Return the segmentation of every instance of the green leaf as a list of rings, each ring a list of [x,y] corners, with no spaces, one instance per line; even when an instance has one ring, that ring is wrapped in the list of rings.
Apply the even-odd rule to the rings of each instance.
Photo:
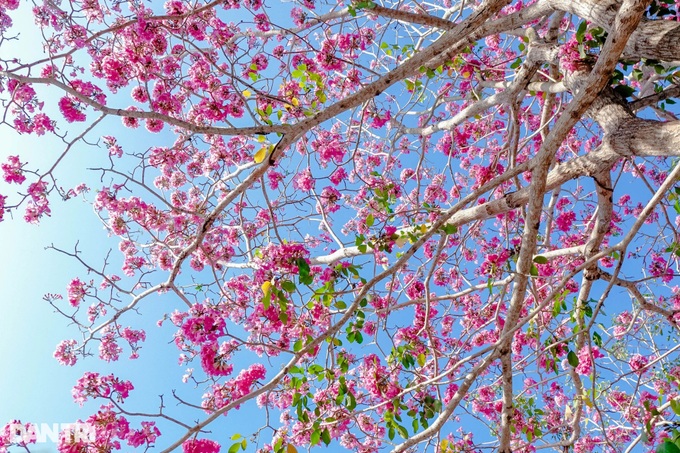
[[[680,415],[680,401],[673,399],[674,400],[670,400],[670,405],[672,409],[675,413],[676,415]]]
[[[585,316],[589,317],[590,318],[592,317],[593,313],[592,307],[589,305],[584,305],[583,309]]]
[[[309,285],[313,282],[313,278],[310,274],[310,268],[308,262],[303,258],[298,258],[296,261],[296,265],[298,266],[299,274],[299,279],[301,284]]]
[[[539,274],[538,275],[538,270],[536,266],[532,264],[531,269],[530,267],[530,272],[531,276],[537,277]]]
[[[372,226],[373,226],[375,220],[373,214],[369,214],[366,218],[365,222],[366,226],[370,228]]]
[[[310,443],[312,446],[316,445],[320,442],[321,436],[321,430],[317,428],[312,433],[310,437]]]
[[[442,226],[442,230],[443,230],[445,234],[449,235],[454,234],[458,231],[457,227],[454,225],[446,224]]]
[[[579,25],[579,26],[576,32],[576,39],[578,43],[582,43],[587,29],[587,23],[586,21],[582,21]]]
[[[595,344],[599,347],[602,347],[602,339],[598,332],[593,332],[593,340]]]
[[[557,317],[561,312],[562,300],[561,300],[558,298],[557,298],[554,303],[552,312],[553,316],[553,317]]]
[[[568,362],[572,367],[577,367],[579,364],[579,360],[577,356],[574,352],[570,350],[567,356]]]
[[[281,288],[285,291],[289,293],[291,293],[295,291],[296,287],[295,283],[289,280],[286,280],[281,283]]]
[[[680,453],[680,448],[670,441],[666,440],[668,441],[665,441],[656,448],[656,453]]]
[[[346,408],[350,411],[354,410],[356,408],[356,404],[357,405],[355,396],[351,393],[348,393],[347,396],[348,401],[346,405]]]
[[[544,264],[548,263],[548,259],[546,257],[538,255],[540,256],[534,256],[533,262],[539,264]]]
[[[407,439],[409,438],[409,435],[407,429],[401,425],[395,423],[397,431],[402,438]]]
[[[636,90],[632,87],[627,85],[617,85],[614,89],[617,93],[626,98],[630,97],[635,91]]]
[[[239,451],[241,446],[240,441],[239,443],[232,444],[228,450],[228,453],[235,453]]]
[[[326,428],[322,431],[321,436],[321,438],[325,445],[329,445],[331,441],[331,437],[328,428]]]

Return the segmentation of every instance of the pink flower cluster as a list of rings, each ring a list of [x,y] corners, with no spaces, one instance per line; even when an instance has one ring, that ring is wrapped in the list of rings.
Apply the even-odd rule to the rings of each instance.
[[[266,368],[261,364],[257,363],[252,365],[247,369],[241,371],[237,377],[222,384],[215,384],[210,392],[206,393],[202,404],[205,409],[209,411],[217,410],[249,394],[257,381],[265,378],[266,374]]]
[[[47,183],[41,180],[40,181],[33,183],[29,186],[28,193],[32,199],[28,203],[25,211],[24,220],[28,223],[37,224],[43,215],[50,215],[51,211],[49,207],[49,202],[47,198]]]
[[[314,189],[316,180],[311,174],[311,170],[308,168],[303,170],[296,175],[293,180],[293,187],[304,192],[308,192]]]
[[[318,157],[319,160],[322,167],[326,167],[328,163],[332,161],[338,164],[342,163],[345,154],[347,150],[347,145],[340,134],[330,131],[320,130],[315,140],[311,141],[310,145]]]
[[[77,99],[69,95],[63,97],[59,100],[58,105],[60,111],[66,120],[66,121],[70,123],[77,122],[81,122],[85,121],[86,115],[82,112],[83,108],[80,103]]]
[[[128,444],[133,447],[138,447],[144,445],[149,445],[154,444],[157,438],[161,434],[159,429],[155,426],[155,422],[143,421],[141,423],[142,428],[139,430],[130,430],[126,437]]]
[[[87,284],[83,282],[78,278],[74,278],[67,287],[67,293],[69,302],[72,307],[77,307],[84,299],[87,294],[87,290],[92,286],[92,283]]]
[[[649,271],[652,276],[659,278],[665,283],[669,283],[673,278],[674,274],[672,269],[668,265],[667,260],[657,253],[653,253],[651,258],[652,262],[649,267]]]
[[[182,445],[182,449],[183,453],[219,453],[220,449],[220,445],[216,442],[208,439],[191,439],[186,441]]]
[[[559,214],[555,220],[556,225],[559,230],[564,232],[568,232],[571,228],[574,221],[576,217],[575,211],[566,211]]]
[[[381,360],[374,354],[369,354],[363,359],[363,363],[360,370],[360,375],[362,384],[372,397],[376,398],[379,401],[389,401],[399,394],[402,388],[397,379],[398,370],[390,370],[385,366],[381,364]]]
[[[588,376],[592,373],[593,369],[593,360],[591,359],[596,359],[604,357],[597,346],[593,346],[592,349],[586,346],[579,350],[577,354],[578,360],[579,358],[579,363],[575,371],[579,374]]]
[[[269,280],[269,278],[264,278],[266,273],[284,274],[298,274],[299,270],[297,264],[297,260],[301,258],[307,260],[309,252],[303,244],[295,243],[289,243],[279,244],[271,243],[261,250],[262,259],[258,260],[259,268],[257,275],[261,277],[262,281]]]
[[[100,340],[99,353],[99,357],[103,360],[109,362],[118,360],[122,349],[117,342],[118,337],[116,327],[112,324],[110,324],[102,330],[102,335]]]
[[[574,37],[570,40],[561,46],[559,50],[559,56],[560,66],[563,70],[570,71],[578,71],[580,68],[579,63],[581,59],[580,54],[578,47],[578,43]]]
[[[649,358],[645,356],[638,354],[634,354],[629,361],[629,365],[632,371],[640,375],[644,373],[646,367],[649,362]]]
[[[8,156],[8,163],[3,163],[0,167],[4,173],[3,178],[5,182],[10,183],[22,184],[26,178],[23,174],[22,168],[22,164],[19,159],[19,156]]]
[[[212,343],[225,334],[226,323],[218,311],[214,308],[205,304],[194,304],[189,311],[190,316],[185,319],[181,327],[181,333],[183,338],[197,344],[208,343]]]
[[[138,350],[141,347],[137,344],[146,340],[146,335],[144,330],[136,330],[129,327],[124,327],[120,333],[121,338],[127,341],[132,351],[129,359],[135,359],[139,357]]]
[[[141,429],[132,429],[127,419],[113,411],[113,404],[109,403],[100,407],[99,411],[88,418],[84,423],[80,421],[72,427],[61,432],[57,449],[61,453],[81,453],[87,451],[108,452],[121,449],[121,440],[126,441],[128,445],[134,447],[145,446],[148,450],[161,434],[154,422],[141,421]]]
[[[95,372],[86,372],[77,382],[72,391],[73,399],[82,406],[89,398],[102,398],[111,399],[115,398],[120,404],[129,396],[129,392],[134,389],[132,382],[122,380],[116,377],[112,374],[107,376],[101,376]]]
[[[6,201],[7,197],[2,195],[0,195],[0,222],[4,220],[5,211]]]
[[[19,420],[12,420],[4,426],[0,432],[0,453],[9,453],[8,446],[15,445],[22,447],[28,451],[27,445],[29,444],[36,443],[36,439],[35,426],[30,423],[23,423]]]
[[[233,370],[233,366],[231,363],[232,354],[238,349],[238,343],[235,339],[228,342],[224,342],[218,346],[217,342],[204,344],[201,348],[201,364],[205,372],[210,376],[226,376],[231,374]]]
[[[61,365],[72,366],[77,362],[76,353],[77,341],[72,339],[68,340],[64,340],[58,344],[56,349],[53,355]]]

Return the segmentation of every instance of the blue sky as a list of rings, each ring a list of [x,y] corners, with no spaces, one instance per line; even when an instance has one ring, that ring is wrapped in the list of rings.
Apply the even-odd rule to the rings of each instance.
[[[169,297],[153,296],[145,300],[140,316],[129,317],[126,322],[146,329],[147,337],[138,360],[130,361],[125,350],[119,362],[106,364],[95,357],[80,361],[73,367],[60,366],[52,356],[56,346],[62,339],[79,338],[79,331],[42,299],[47,292],[65,295],[67,282],[77,276],[84,280],[92,278],[75,259],[45,248],[51,244],[71,252],[77,243],[85,259],[98,266],[111,248],[114,263],[119,255],[115,238],[110,239],[88,203],[77,197],[65,202],[52,196],[52,216],[44,218],[38,226],[24,223],[21,208],[14,219],[7,217],[0,225],[0,246],[3,252],[0,261],[0,357],[5,367],[0,376],[0,424],[14,419],[41,424],[67,423],[86,418],[98,409],[98,404],[87,404],[82,408],[73,402],[70,390],[85,371],[97,371],[104,375],[112,372],[121,378],[131,380],[136,387],[126,408],[133,411],[155,411],[158,407],[158,394],[165,394],[166,412],[189,422],[206,417],[205,413],[176,406],[170,391],[177,388],[187,400],[196,402],[202,394],[180,380],[187,367],[176,364],[179,352],[171,343],[175,328],[168,322],[161,329],[154,326],[164,313],[179,307]],[[0,128],[0,161],[5,163],[7,156],[18,154],[29,161],[29,167],[44,169],[63,149],[64,145],[52,137],[19,136],[6,128]],[[90,147],[75,147],[56,171],[60,184],[67,188],[86,180],[94,190],[101,186],[96,172],[83,172],[84,168],[106,157],[107,150]],[[161,424],[160,445],[173,441],[172,427]],[[0,193],[8,195],[10,201],[18,187],[0,182]],[[112,124],[99,130],[99,135],[119,132],[124,128]],[[55,451],[55,445],[39,444],[32,452]],[[230,419],[230,430],[237,433],[240,427]],[[68,302],[63,299],[61,307],[67,308]],[[93,192],[86,196],[92,200]],[[32,181],[29,176],[25,185]]]
[[[100,264],[108,250],[113,249],[114,262],[117,257],[117,241],[109,237],[88,203],[78,197],[65,202],[53,196],[51,200],[52,217],[43,218],[39,226],[23,222],[23,207],[0,223],[0,311],[0,359],[4,365],[0,378],[0,426],[13,419],[41,424],[67,423],[86,418],[98,409],[99,403],[87,404],[82,409],[72,401],[71,388],[85,371],[97,371],[103,374],[114,373],[121,378],[131,380],[136,387],[130,398],[129,410],[154,411],[158,409],[159,394],[164,393],[167,414],[178,415],[187,423],[206,417],[204,412],[177,407],[170,391],[177,388],[181,396],[195,402],[202,393],[181,382],[186,367],[177,366],[178,350],[171,344],[174,328],[169,322],[161,329],[155,327],[156,321],[175,308],[173,303],[156,296],[147,299],[141,315],[127,322],[144,324],[147,335],[139,360],[127,361],[127,350],[122,354],[120,362],[108,364],[94,358],[79,362],[73,367],[60,366],[52,356],[56,346],[62,339],[79,338],[79,331],[42,299],[47,292],[65,295],[67,282],[77,276],[84,280],[92,278],[76,260],[45,248],[52,244],[71,252],[77,243],[85,259],[95,266]],[[17,134],[7,127],[0,127],[0,162],[6,162],[9,155],[20,155],[22,162],[28,161],[27,168],[45,170],[64,151],[64,144],[54,136],[35,137]],[[91,202],[95,190],[102,186],[97,172],[86,172],[84,168],[107,164],[107,152],[104,147],[75,146],[55,171],[59,185],[68,189],[84,181],[94,190],[86,196]],[[3,53],[22,55],[25,60],[40,54],[37,40],[23,40],[3,43]],[[132,136],[117,118],[101,124],[89,137],[94,142],[102,135]],[[25,190],[28,184],[35,181],[35,176],[29,176],[22,187],[0,181],[0,193],[7,196],[9,205],[16,200],[15,192]],[[30,29],[31,14],[13,14],[17,30]],[[161,445],[174,441],[171,426],[160,424],[163,435],[160,439]],[[55,444],[38,444],[31,452],[55,452]],[[43,96],[48,110],[56,99],[52,94]],[[148,146],[148,135],[142,141],[123,143],[133,146]],[[238,432],[239,424],[232,421],[229,429]],[[76,135],[77,128],[69,128],[69,138]],[[139,427],[134,420],[131,426]]]
[[[119,363],[105,364],[95,358],[80,362],[73,368],[59,366],[52,356],[56,344],[64,339],[77,337],[79,331],[41,299],[47,292],[65,294],[67,283],[74,277],[90,280],[85,270],[73,259],[44,248],[51,244],[71,251],[77,241],[84,258],[94,265],[99,264],[109,249],[114,249],[113,256],[117,257],[117,241],[108,237],[89,205],[78,198],[63,202],[53,197],[51,205],[53,216],[43,219],[40,226],[25,224],[21,218],[21,209],[16,218],[0,223],[0,245],[4,253],[0,263],[0,357],[7,366],[0,376],[0,423],[16,418],[37,423],[63,423],[85,418],[98,408],[98,404],[90,404],[81,409],[72,400],[70,389],[85,370],[93,370],[105,374],[113,372],[120,378],[132,380],[136,388],[125,409],[151,411],[158,407],[158,393],[164,393],[167,412],[188,422],[204,418],[204,412],[176,406],[172,400],[170,389],[178,389],[183,397],[192,402],[200,401],[201,390],[193,391],[190,385],[182,385],[181,378],[185,368],[177,365],[178,350],[170,343],[174,329],[169,323],[159,330],[154,323],[165,313],[183,307],[170,297],[153,296],[145,300],[139,316],[127,316],[125,322],[146,329],[147,338],[138,361],[127,361],[125,350]],[[64,144],[53,137],[37,138],[17,135],[7,128],[0,128],[0,162],[4,162],[8,156],[18,154],[33,168],[45,169],[63,150]],[[83,168],[106,164],[106,149],[89,146],[78,146],[72,150],[56,171],[60,185],[68,189],[85,180],[94,190],[102,186],[96,172],[83,172]],[[152,136],[140,130],[138,134],[123,128],[118,120],[112,118],[101,125],[89,138],[94,141],[103,134],[124,137],[126,150],[145,150],[150,146],[167,143],[173,139],[168,133]],[[213,427],[222,440],[237,432],[248,435],[258,427],[250,418],[252,402],[238,414]],[[179,432],[165,424],[160,426],[164,435],[158,440],[161,447],[173,441]],[[23,55],[28,60],[41,49],[27,47],[6,51]],[[10,196],[17,188],[0,182],[0,193]],[[54,451],[54,446],[41,445],[31,451]],[[30,20],[30,14],[14,14],[17,21]],[[18,29],[28,29],[27,25],[18,24]],[[112,270],[118,267],[114,259]],[[261,439],[269,441],[267,433]],[[88,120],[95,117],[90,111]]]

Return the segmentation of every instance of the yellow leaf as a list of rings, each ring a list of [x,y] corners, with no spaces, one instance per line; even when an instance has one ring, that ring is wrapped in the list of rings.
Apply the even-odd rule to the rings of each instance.
[[[252,94],[249,90],[244,90],[242,93],[245,98],[249,98]]]
[[[298,452],[296,448],[296,447],[291,444],[287,444],[287,453],[296,453]]]
[[[591,408],[593,407],[593,404],[588,395],[584,393],[582,396],[583,401],[585,404],[587,406]]]
[[[266,297],[266,295],[270,292],[272,284],[270,281],[265,281],[262,285],[262,290]]]
[[[255,153],[254,158],[255,163],[259,163],[263,162],[265,158],[267,153],[268,147],[263,147]]]
[[[464,71],[462,74],[463,78],[470,78],[471,74],[469,71]]]
[[[299,106],[299,102],[298,98],[292,98],[291,103],[293,106],[297,107]]]
[[[395,240],[395,245],[400,248],[404,246],[407,242],[409,242],[408,238],[406,236],[402,236]]]

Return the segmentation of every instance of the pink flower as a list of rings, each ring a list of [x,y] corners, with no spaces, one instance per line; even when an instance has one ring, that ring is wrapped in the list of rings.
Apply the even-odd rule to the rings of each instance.
[[[560,65],[564,70],[571,71],[575,71],[579,70],[579,63],[581,59],[578,47],[578,43],[575,38],[573,38],[560,47],[559,52]]]
[[[3,163],[0,167],[4,173],[3,178],[7,183],[13,183],[22,184],[26,179],[22,172],[22,164],[19,160],[19,156],[8,156],[8,163]]]
[[[116,338],[116,329],[111,324],[103,329],[102,332],[101,342],[99,346],[99,357],[103,360],[109,362],[118,360],[122,349],[117,343]]]
[[[315,180],[313,177],[309,168],[307,168],[296,175],[293,180],[293,186],[297,189],[308,192],[314,189],[315,184]]]
[[[338,169],[332,173],[330,177],[330,181],[335,185],[337,186],[341,182],[347,178],[347,174],[344,168],[345,167],[338,167]]]
[[[573,223],[575,219],[575,215],[574,211],[565,211],[560,214],[555,220],[558,229],[562,231],[567,232],[570,230]]]
[[[18,8],[19,4],[19,0],[2,0],[0,3],[0,7],[5,8],[10,10],[14,10]]]
[[[81,122],[85,121],[86,117],[82,110],[79,102],[75,101],[72,97],[68,96],[64,96],[59,100],[58,105],[61,112],[64,117],[69,123],[76,122]]]
[[[220,449],[220,445],[216,442],[211,440],[205,439],[191,439],[186,441],[182,445],[183,453],[219,453]]]
[[[129,397],[129,392],[135,388],[130,381],[124,381],[116,377],[112,374],[107,376],[100,376],[99,373],[91,372],[86,372],[77,382],[72,391],[75,401],[81,405],[90,398],[103,398],[110,399],[115,397],[118,402],[122,402]]]
[[[267,174],[267,176],[269,180],[269,185],[272,190],[277,190],[280,182],[283,181],[284,178],[282,174],[273,170],[270,170]]]
[[[579,363],[575,370],[578,374],[585,375],[590,375],[592,372],[593,362],[591,359],[591,353],[594,360],[605,356],[600,352],[598,347],[594,346],[590,350],[590,348],[586,346],[579,351],[577,355]]]
[[[33,131],[36,135],[40,136],[45,134],[45,132],[54,132],[54,123],[46,114],[42,113],[37,113],[33,118]]]
[[[71,366],[75,365],[77,360],[75,352],[77,344],[76,340],[65,340],[59,343],[53,355],[61,365]]]
[[[634,354],[629,361],[629,365],[634,373],[642,375],[645,370],[645,368],[649,362],[649,358],[638,354]]]
[[[69,302],[73,307],[77,307],[87,294],[87,290],[90,285],[86,285],[86,284],[79,280],[79,278],[74,278],[69,284],[67,288],[68,298]]]
[[[259,31],[266,32],[270,30],[271,26],[268,17],[264,14],[259,14],[255,15],[254,20],[256,27]]]
[[[667,261],[659,254],[653,253],[652,256],[652,262],[649,268],[650,274],[655,277],[661,278],[662,282],[669,283],[673,278],[674,274],[672,269],[668,265]]]
[[[123,116],[122,121],[124,125],[125,126],[129,128],[135,128],[139,127],[139,119],[135,117],[124,117]],[[133,106],[129,106],[127,110],[132,111],[139,111],[139,109]]]
[[[230,362],[232,352],[236,349],[237,345],[233,344],[223,343],[221,347],[218,347],[217,343],[211,343],[204,345],[201,349],[201,364],[205,372],[210,376],[226,376],[232,373],[233,369],[233,365]]]
[[[148,131],[153,133],[157,133],[161,131],[163,129],[164,125],[163,121],[153,118],[148,118],[145,123]]]
[[[4,220],[5,208],[6,198],[8,197],[1,195],[0,196],[0,222]]]
[[[301,27],[304,25],[307,19],[307,14],[300,8],[295,7],[291,10],[290,14],[293,21],[296,26]]]
[[[157,427],[156,427],[154,422],[141,421],[142,429],[138,430],[131,430],[127,433],[126,438],[129,446],[138,447],[142,445],[149,445],[153,444],[161,433]]]

